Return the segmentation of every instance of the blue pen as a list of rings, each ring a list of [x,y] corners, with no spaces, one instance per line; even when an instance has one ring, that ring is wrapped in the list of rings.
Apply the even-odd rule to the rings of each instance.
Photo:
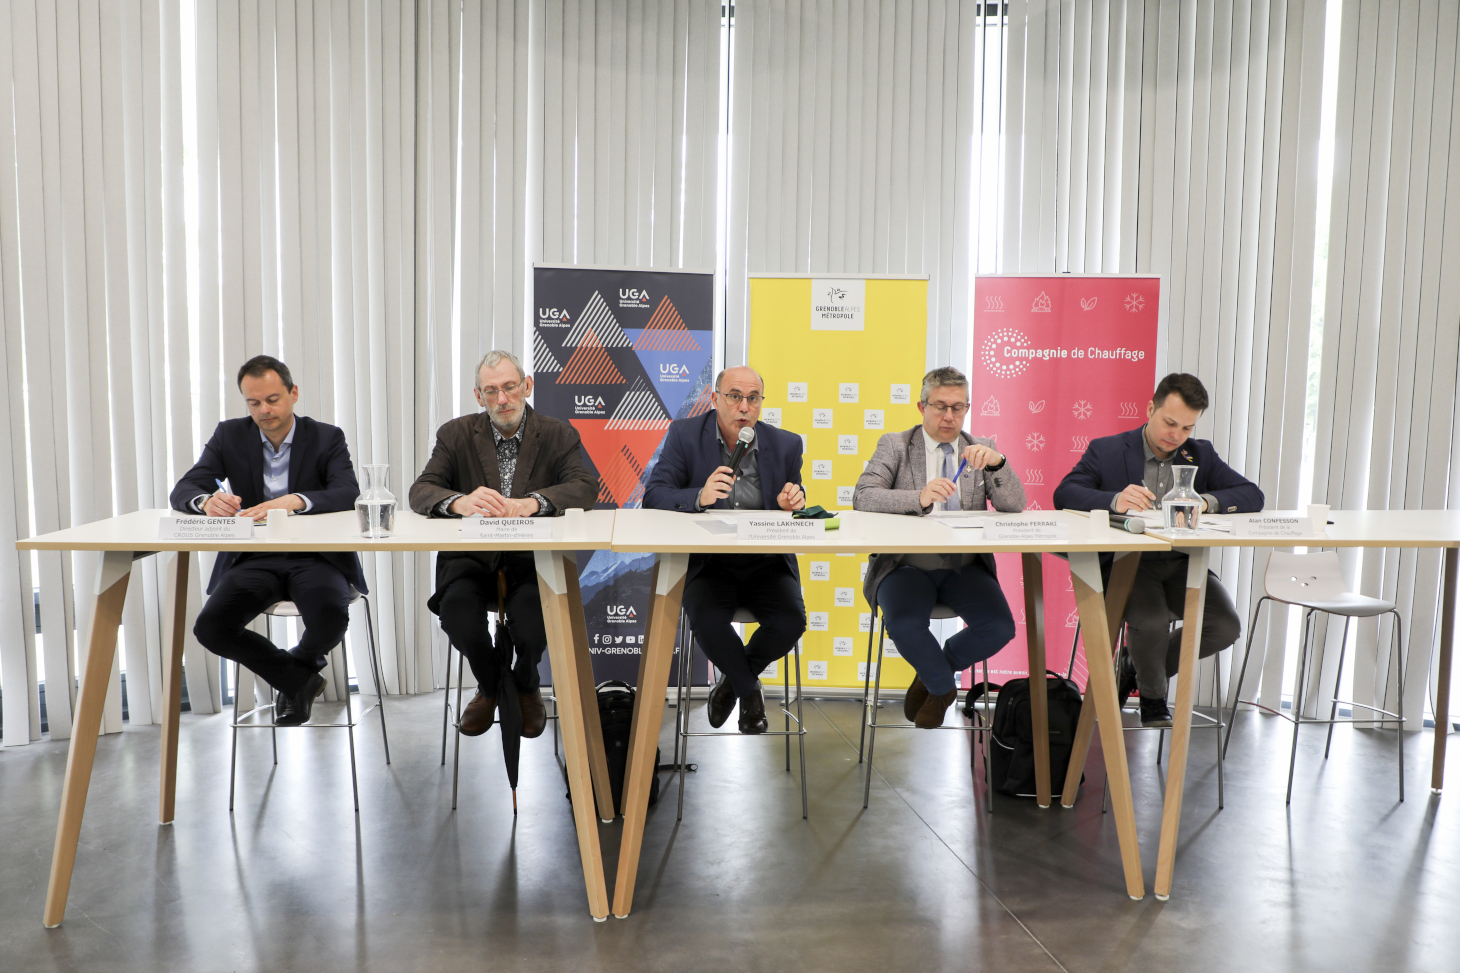
[[[219,491],[223,493],[227,493],[227,489],[224,485],[223,480],[215,478],[215,483],[217,486]]]
[[[963,457],[952,481],[956,484],[967,466],[967,458]]]

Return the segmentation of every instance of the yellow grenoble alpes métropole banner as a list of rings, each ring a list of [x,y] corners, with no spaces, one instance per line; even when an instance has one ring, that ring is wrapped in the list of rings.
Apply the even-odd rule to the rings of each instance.
[[[922,422],[916,406],[926,363],[927,321],[927,279],[808,277],[751,277],[750,282],[749,364],[761,374],[766,384],[762,421],[802,435],[805,443],[803,478],[808,505],[820,505],[832,512],[851,509],[853,488],[883,433],[912,428]],[[872,616],[861,590],[867,560],[864,555],[798,557],[809,622],[802,646],[802,678],[812,686],[861,688]],[[882,686],[900,690],[911,682],[913,671],[887,642]]]

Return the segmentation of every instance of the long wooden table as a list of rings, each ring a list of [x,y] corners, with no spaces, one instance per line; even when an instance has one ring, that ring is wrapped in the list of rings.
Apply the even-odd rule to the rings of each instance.
[[[188,583],[195,551],[247,551],[252,552],[533,550],[537,569],[580,853],[590,911],[596,920],[607,919],[609,902],[592,794],[596,796],[599,817],[612,819],[614,812],[596,703],[574,551],[607,549],[614,519],[613,511],[587,513],[582,536],[565,536],[565,520],[553,518],[553,539],[504,541],[462,540],[459,519],[426,519],[408,511],[397,513],[395,533],[389,539],[362,539],[354,512],[289,517],[282,538],[269,538],[269,527],[259,526],[252,541],[159,541],[159,520],[168,510],[145,510],[16,542],[19,550],[99,551],[104,552],[71,740],[43,920],[47,927],[59,926],[64,915],[132,561],[167,550],[179,553],[168,568],[168,601],[164,623],[165,669],[159,820],[166,825],[174,819],[182,666]]]
[[[1330,511],[1329,518],[1335,522],[1309,538],[1253,538],[1204,529],[1192,534],[1154,530],[1146,535],[1170,543],[1174,550],[1189,555],[1183,631],[1168,771],[1154,891],[1158,899],[1168,899],[1172,886],[1184,790],[1198,660],[1199,635],[1204,612],[1207,576],[1211,549],[1228,547],[1281,548],[1443,548],[1444,554],[1442,627],[1440,633],[1439,688],[1435,703],[1436,728],[1432,764],[1432,787],[1437,793],[1442,787],[1448,723],[1448,703],[1456,601],[1457,563],[1460,559],[1460,511]],[[1077,780],[1085,754],[1078,746],[1071,760],[1070,779]],[[1105,656],[1089,652],[1091,673],[1111,668],[1092,661]],[[1266,514],[1304,515],[1296,511],[1270,511]],[[1067,786],[1066,803],[1073,803],[1073,794]]]
[[[655,510],[620,510],[615,521],[611,550],[655,553],[653,599],[639,671],[639,694],[633,720],[623,799],[624,821],[613,904],[614,915],[623,919],[632,909],[649,796],[689,555],[693,553],[807,553],[822,554],[1007,552],[1022,553],[1030,672],[1045,671],[1041,553],[1068,553],[1083,631],[1094,652],[1109,655],[1111,635],[1098,554],[1115,551],[1126,594],[1141,552],[1170,550],[1165,541],[1091,525],[1084,517],[1063,512],[1038,512],[1041,517],[1061,517],[1069,524],[1071,540],[1027,543],[986,543],[981,531],[955,530],[937,519],[859,512],[841,513],[842,527],[815,541],[740,541],[732,534],[711,533],[700,522],[723,516],[720,512],[695,515]],[[1133,899],[1144,897],[1144,883],[1114,677],[1109,667],[1092,665],[1091,686],[1096,701],[1127,890]],[[1038,801],[1047,808],[1052,802],[1048,756],[1047,698],[1043,679],[1032,679],[1031,707],[1036,739]],[[1123,614],[1124,594],[1113,590],[1114,620]]]

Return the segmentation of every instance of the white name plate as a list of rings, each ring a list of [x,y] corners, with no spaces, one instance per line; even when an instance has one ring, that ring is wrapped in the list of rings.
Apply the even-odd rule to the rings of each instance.
[[[159,519],[159,540],[227,540],[250,539],[254,537],[254,521],[248,517],[175,517],[168,516]]]
[[[550,540],[553,535],[551,518],[503,518],[474,516],[463,519],[461,534],[463,540]]]
[[[1063,541],[1070,539],[1067,523],[1059,517],[990,517],[982,521],[985,542]]]
[[[1237,518],[1233,521],[1233,536],[1240,538],[1306,538],[1314,536],[1312,518],[1296,516],[1252,516]]]
[[[737,539],[755,541],[794,541],[821,538],[825,532],[825,519],[805,519],[750,517],[737,521]]]

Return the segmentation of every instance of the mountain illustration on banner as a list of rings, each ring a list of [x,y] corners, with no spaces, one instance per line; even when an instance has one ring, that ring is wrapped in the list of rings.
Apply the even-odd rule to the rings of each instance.
[[[549,374],[563,371],[563,367],[548,347],[540,331],[534,331],[533,374]]]
[[[631,342],[599,291],[594,291],[577,322],[570,331],[564,343],[564,347],[578,347],[592,335],[604,348],[631,348]]]
[[[627,381],[612,360],[595,332],[590,330],[578,345],[556,380],[560,384],[619,384]]]

